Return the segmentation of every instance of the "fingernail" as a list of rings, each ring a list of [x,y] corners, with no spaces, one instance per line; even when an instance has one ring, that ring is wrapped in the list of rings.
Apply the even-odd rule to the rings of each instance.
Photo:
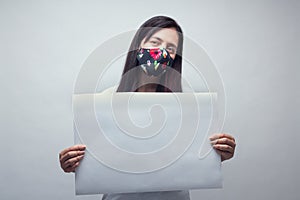
[[[212,144],[214,145],[217,144],[218,140],[212,140],[211,143]]]

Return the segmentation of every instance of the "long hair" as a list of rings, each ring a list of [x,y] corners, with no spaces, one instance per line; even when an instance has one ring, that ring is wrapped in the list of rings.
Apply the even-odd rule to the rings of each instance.
[[[135,92],[137,88],[138,80],[138,74],[134,73],[128,73],[131,75],[125,75],[128,71],[138,66],[137,56],[138,50],[144,38],[146,43],[153,34],[164,28],[175,28],[178,34],[178,43],[177,52],[171,68],[175,70],[170,70],[162,75],[161,80],[161,84],[158,85],[156,91],[159,92],[182,92],[181,81],[182,62],[183,40],[183,35],[182,30],[175,20],[169,17],[163,16],[155,16],[143,23],[137,31],[131,43],[127,56],[120,83],[117,92]]]

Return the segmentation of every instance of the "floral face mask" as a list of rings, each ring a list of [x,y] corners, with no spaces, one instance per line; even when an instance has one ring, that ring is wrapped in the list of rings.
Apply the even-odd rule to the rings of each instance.
[[[141,48],[138,52],[137,56],[138,64],[148,76],[158,76],[166,72],[166,68],[167,66],[171,67],[174,61],[170,56],[166,49],[162,48],[150,48],[152,49]]]

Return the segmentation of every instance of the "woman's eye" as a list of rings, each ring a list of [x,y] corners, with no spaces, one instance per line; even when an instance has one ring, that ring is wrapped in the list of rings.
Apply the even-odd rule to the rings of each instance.
[[[170,54],[174,54],[175,52],[175,48],[173,47],[168,47],[167,50]]]
[[[151,44],[156,45],[159,43],[156,41],[150,41]]]

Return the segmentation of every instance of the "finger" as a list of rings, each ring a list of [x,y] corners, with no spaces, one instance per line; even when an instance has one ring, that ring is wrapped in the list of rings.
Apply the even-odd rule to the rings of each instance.
[[[84,151],[86,148],[86,146],[81,144],[77,144],[79,145],[75,145],[70,147],[63,150],[59,155],[61,157],[67,153],[67,152],[72,151]]]
[[[66,161],[75,157],[84,155],[86,153],[83,151],[70,151],[68,152],[61,156],[63,157],[60,158],[60,162],[64,163]]]
[[[226,138],[219,138],[221,139],[217,139],[212,142],[214,144],[226,144],[232,147],[233,148],[235,148],[236,144],[234,140]]]
[[[62,167],[63,171],[68,173],[71,172],[75,172],[75,169],[79,166],[80,162],[76,162],[73,166]]]
[[[79,166],[80,162],[77,162],[77,164],[76,162],[72,168],[72,172],[75,172],[76,168]]]
[[[228,134],[224,133],[215,133],[217,134],[213,134],[209,139],[212,141],[216,140],[217,139],[223,138],[227,138],[232,140],[235,141],[234,137]]]
[[[77,163],[73,166],[72,167],[70,166],[65,169],[64,168],[64,172],[68,173],[73,172],[75,172],[75,169],[79,166],[79,162]]]
[[[233,154],[234,150],[231,146],[224,144],[226,145],[222,144],[216,144],[212,146],[214,147],[214,148],[221,151],[228,152]]]
[[[69,159],[63,163],[63,167],[66,168],[70,167],[74,167],[74,165],[78,162],[83,159],[84,156],[82,155],[80,156],[74,157],[76,158]]]
[[[72,166],[77,162],[78,162],[83,159],[84,155],[80,155],[82,156],[77,156],[73,158],[67,160],[62,164],[65,166]]]

